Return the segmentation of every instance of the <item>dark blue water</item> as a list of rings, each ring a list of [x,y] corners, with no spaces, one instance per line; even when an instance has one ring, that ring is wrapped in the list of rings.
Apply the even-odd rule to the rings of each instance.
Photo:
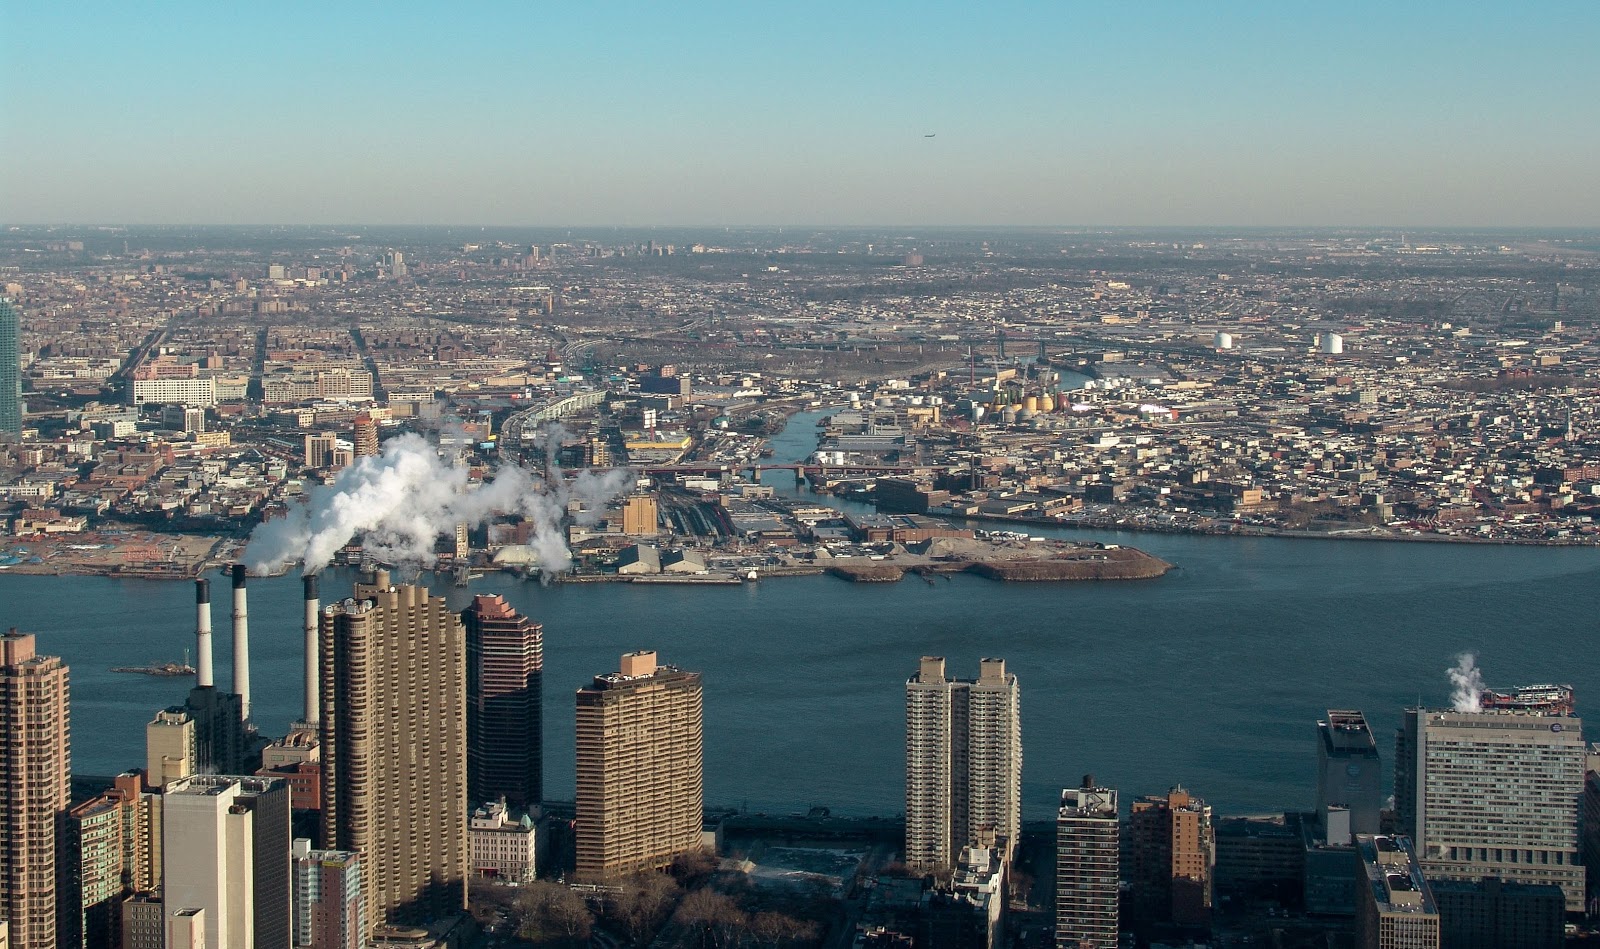
[[[825,803],[839,812],[893,814],[903,809],[903,683],[922,654],[946,655],[954,675],[975,675],[979,656],[1004,656],[1022,684],[1027,816],[1048,816],[1061,788],[1088,772],[1129,794],[1154,793],[1180,781],[1229,814],[1312,806],[1315,720],[1326,707],[1363,708],[1374,724],[1387,763],[1400,710],[1407,703],[1446,701],[1446,669],[1463,649],[1477,652],[1491,685],[1557,680],[1575,684],[1583,713],[1600,687],[1600,656],[1593,647],[1600,555],[1592,550],[1145,535],[1042,529],[1037,532],[1141,546],[1180,567],[1159,581],[1012,586],[974,578],[857,586],[828,577],[778,579],[741,587],[541,586],[495,575],[443,593],[458,604],[474,592],[500,592],[545,626],[547,794],[571,798],[573,775],[573,692],[635,648],[705,674],[708,802],[779,812]],[[62,655],[72,667],[75,770],[107,774],[143,762],[143,725],[157,708],[180,701],[189,682],[109,673],[113,665],[179,658],[192,642],[192,586],[186,583],[0,575],[0,623],[39,633],[41,650]],[[294,576],[251,582],[252,665],[257,719],[268,733],[281,733],[300,708],[299,582]],[[777,461],[810,451],[815,430],[807,415],[780,438]],[[218,684],[228,682],[227,585],[217,584]],[[333,571],[322,581],[325,598],[346,592],[351,576]]]

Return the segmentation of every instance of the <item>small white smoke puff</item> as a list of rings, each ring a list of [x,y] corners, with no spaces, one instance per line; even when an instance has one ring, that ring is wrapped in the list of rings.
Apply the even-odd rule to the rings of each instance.
[[[1458,712],[1478,712],[1482,710],[1482,695],[1485,690],[1484,681],[1479,670],[1475,665],[1475,656],[1471,653],[1463,653],[1457,656],[1457,665],[1446,671],[1453,686],[1451,698],[1453,709]]]
[[[365,457],[341,471],[332,484],[316,486],[283,517],[262,523],[253,531],[243,559],[255,573],[271,573],[301,560],[308,575],[328,565],[339,550],[360,536],[364,549],[380,559],[399,564],[430,565],[434,560],[433,546],[440,536],[453,533],[457,524],[478,526],[499,515],[520,515],[533,525],[529,542],[538,554],[537,567],[546,576],[571,569],[571,556],[561,524],[570,500],[584,501],[580,522],[596,520],[606,504],[630,485],[633,475],[621,469],[599,474],[581,472],[570,485],[552,463],[545,478],[514,465],[500,466],[489,481],[472,485],[466,469],[445,463],[433,446],[414,433],[386,441],[381,455]],[[551,431],[548,441],[559,445],[559,431]]]

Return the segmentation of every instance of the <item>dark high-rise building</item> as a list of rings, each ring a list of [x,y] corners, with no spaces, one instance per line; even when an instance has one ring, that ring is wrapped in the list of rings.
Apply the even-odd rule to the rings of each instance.
[[[1561,949],[1565,942],[1566,899],[1560,887],[1551,885],[1521,885],[1490,878],[1476,882],[1454,881],[1429,881],[1440,919],[1440,945],[1458,949]]]
[[[1115,949],[1119,944],[1120,827],[1116,790],[1096,786],[1091,775],[1085,777],[1080,788],[1063,790],[1057,821],[1055,946],[1059,949]]]
[[[1335,846],[1348,844],[1354,834],[1379,834],[1383,793],[1380,775],[1381,768],[1375,740],[1362,712],[1351,710],[1328,710],[1325,720],[1318,722],[1318,765],[1319,769],[1317,818],[1324,840]],[[1330,828],[1329,808],[1342,809],[1336,812]]]
[[[13,302],[0,297],[0,441],[9,438],[20,438],[22,430],[21,366],[20,318]]]
[[[1167,794],[1141,798],[1132,804],[1127,825],[1128,881],[1133,889],[1133,921],[1142,924],[1172,924],[1189,927],[1207,927],[1213,902],[1213,871],[1215,863],[1215,843],[1210,806],[1180,786],[1172,788]]]
[[[459,617],[423,586],[391,585],[387,571],[379,571],[369,581],[355,584],[354,598],[322,609],[319,628],[320,718],[323,777],[322,835],[327,848],[362,853],[362,883],[369,926],[428,921],[461,911],[466,905],[469,805],[466,792],[466,637]]]
[[[517,612],[499,595],[478,595],[461,616],[466,633],[467,677],[468,798],[474,803],[504,799],[513,808],[522,809],[542,803],[542,626]]]
[[[0,638],[0,916],[9,922],[9,949],[57,949],[57,915],[61,881],[58,872],[58,827],[69,805],[70,779],[68,668],[56,657],[36,655],[34,636],[12,630]]]

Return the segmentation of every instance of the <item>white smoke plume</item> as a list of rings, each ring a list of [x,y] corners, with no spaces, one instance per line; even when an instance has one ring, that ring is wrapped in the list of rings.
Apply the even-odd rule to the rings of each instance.
[[[1476,667],[1474,653],[1463,653],[1457,656],[1457,665],[1446,671],[1453,686],[1451,698],[1453,709],[1458,712],[1478,712],[1482,710],[1482,694],[1486,690],[1480,670]]]
[[[325,567],[343,547],[360,537],[364,550],[384,561],[399,564],[432,565],[437,538],[453,533],[458,523],[476,527],[499,515],[519,515],[532,524],[529,543],[538,554],[537,567],[545,577],[571,569],[571,556],[561,524],[571,500],[583,501],[585,511],[579,522],[596,521],[607,503],[632,484],[633,475],[624,468],[599,474],[584,471],[569,484],[553,461],[563,433],[554,427],[546,435],[548,465],[542,477],[516,465],[503,465],[481,484],[470,483],[466,468],[448,464],[423,437],[408,433],[385,442],[381,455],[361,458],[340,472],[331,485],[317,485],[283,517],[261,523],[253,532],[243,558],[253,572],[272,573],[300,560],[307,575]]]

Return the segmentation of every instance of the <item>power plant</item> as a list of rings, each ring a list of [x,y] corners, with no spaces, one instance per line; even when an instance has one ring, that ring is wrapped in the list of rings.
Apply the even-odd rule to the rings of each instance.
[[[252,760],[255,742],[255,730],[248,724],[247,697],[240,691],[247,692],[249,683],[247,618],[244,568],[242,564],[233,568],[233,650],[234,692],[222,691],[215,686],[210,593],[209,582],[203,578],[196,581],[196,635],[197,645],[196,684],[190,693],[183,709],[188,712],[195,725],[195,767],[197,771],[227,774],[252,773],[255,769]]]

